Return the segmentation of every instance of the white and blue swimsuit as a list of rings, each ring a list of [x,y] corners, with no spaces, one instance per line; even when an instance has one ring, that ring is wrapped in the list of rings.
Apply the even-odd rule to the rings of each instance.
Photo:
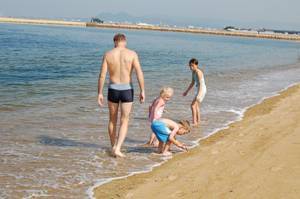
[[[199,96],[198,95],[199,86],[201,86],[202,91],[200,97],[196,99],[200,102],[202,102],[206,94],[207,90],[204,78],[204,77],[203,75],[200,81],[198,77],[198,76],[195,71],[194,73],[193,71],[192,77],[195,83],[195,97]]]

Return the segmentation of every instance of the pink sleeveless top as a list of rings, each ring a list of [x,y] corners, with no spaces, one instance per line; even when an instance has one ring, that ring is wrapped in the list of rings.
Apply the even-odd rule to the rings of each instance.
[[[158,108],[156,112],[155,111],[158,102],[159,99],[160,101],[160,98],[156,98],[152,103],[152,104],[149,108],[149,121],[152,122],[155,120],[159,119],[161,118],[165,107],[165,103],[159,107]]]

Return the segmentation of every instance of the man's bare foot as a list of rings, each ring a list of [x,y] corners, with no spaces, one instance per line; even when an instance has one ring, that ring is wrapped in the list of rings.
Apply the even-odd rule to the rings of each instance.
[[[111,155],[114,156],[116,155],[114,155],[115,153],[116,147],[114,145],[111,150]]]
[[[165,152],[163,152],[162,155],[165,156],[171,156],[173,154],[171,152],[167,151]]]
[[[114,156],[114,157],[118,158],[118,157],[122,158],[126,157],[126,155],[119,151],[115,151],[113,152]]]

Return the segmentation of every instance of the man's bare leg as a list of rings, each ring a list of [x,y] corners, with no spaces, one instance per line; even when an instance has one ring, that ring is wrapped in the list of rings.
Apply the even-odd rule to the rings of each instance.
[[[113,103],[109,101],[108,103],[109,111],[109,119],[108,130],[110,138],[110,140],[112,148],[112,152],[114,153],[114,149],[116,140],[116,132],[117,124],[118,114],[118,110],[119,104],[117,103]]]
[[[133,103],[121,103],[121,119],[119,132],[117,142],[115,146],[114,155],[118,157],[125,157],[125,156],[121,151],[121,147],[126,137],[128,128],[129,118],[132,106]]]

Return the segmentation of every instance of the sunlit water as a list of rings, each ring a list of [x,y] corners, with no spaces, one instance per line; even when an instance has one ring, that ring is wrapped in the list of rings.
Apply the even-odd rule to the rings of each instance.
[[[186,64],[191,57],[198,58],[205,75],[208,92],[201,109],[202,115],[202,129],[194,129],[192,133],[179,139],[191,145],[195,145],[195,141],[212,133],[241,116],[245,108],[259,102],[263,98],[274,94],[292,84],[300,81],[300,67],[298,63],[300,54],[300,44],[282,41],[213,36],[178,33],[83,28],[13,25],[0,24],[0,163],[0,198],[13,198],[41,196],[60,198],[81,198],[88,197],[87,190],[95,184],[116,177],[125,176],[133,172],[145,171],[162,162],[163,158],[153,154],[154,149],[141,147],[147,140],[151,131],[147,122],[147,109],[149,104],[158,94],[161,86],[172,86],[175,90],[175,95],[166,107],[168,112],[163,116],[175,119],[191,119],[190,104],[193,92],[184,99],[181,94],[188,85],[192,76]],[[108,112],[107,107],[100,109],[97,105],[97,82],[100,66],[101,55],[112,47],[112,37],[117,31],[127,34],[129,47],[138,52],[145,75],[147,100],[145,104],[140,105],[136,97],[127,138],[124,144],[124,149],[127,155],[127,159],[115,159],[109,156],[108,150],[110,146],[107,131]],[[136,94],[138,96],[138,87],[135,80]]]

